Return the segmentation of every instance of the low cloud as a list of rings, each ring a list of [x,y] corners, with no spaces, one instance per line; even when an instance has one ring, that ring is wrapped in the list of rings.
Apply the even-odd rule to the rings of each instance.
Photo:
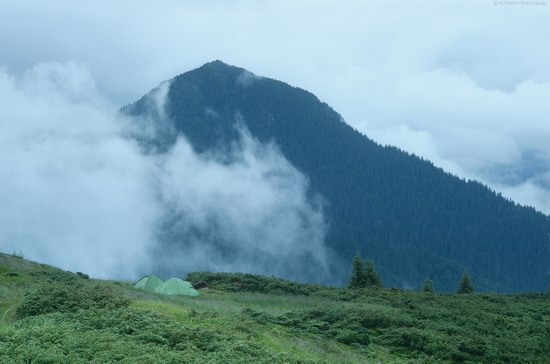
[[[262,145],[251,137],[245,130],[241,130],[241,141],[233,145],[231,153],[222,155],[197,155],[183,138],[179,138],[175,146],[163,159],[161,169],[161,200],[167,214],[159,232],[163,243],[156,252],[166,271],[175,271],[184,261],[187,270],[228,271],[242,271],[267,274],[302,280],[316,280],[328,278],[323,270],[327,265],[327,254],[324,244],[325,227],[321,200],[308,198],[308,180],[286,160],[275,145]]]
[[[541,181],[548,169],[527,177],[523,166],[533,153],[546,157],[537,159],[542,167],[550,165],[549,124],[550,50],[548,46],[550,6],[494,6],[493,2],[437,1],[411,2],[400,4],[346,0],[335,2],[272,0],[253,2],[247,0],[219,1],[190,1],[166,0],[161,3],[140,0],[96,1],[92,7],[66,0],[39,2],[5,0],[0,3],[0,44],[2,48],[2,62],[19,74],[37,62],[73,60],[87,63],[101,93],[117,105],[131,102],[145,93],[158,82],[216,59],[245,68],[261,76],[278,79],[312,92],[339,112],[350,125],[382,143],[396,145],[431,160],[437,165],[463,177],[480,179],[521,203],[533,203],[522,184],[529,183],[542,192],[534,205],[549,214],[550,191]],[[501,179],[511,172],[524,177],[520,180]]]
[[[328,255],[324,246],[325,226],[321,201],[308,195],[308,180],[286,161],[275,145],[262,145],[241,128],[241,141],[232,145],[230,155],[196,154],[183,136],[177,137],[175,144],[167,151],[144,151],[143,141],[158,137],[159,125],[152,125],[152,119],[134,120],[120,116],[101,96],[87,67],[74,63],[48,63],[38,65],[18,76],[3,69],[0,73],[0,97],[7,102],[0,112],[0,205],[0,249],[5,252],[20,251],[27,257],[75,271],[85,271],[97,277],[134,278],[153,269],[179,275],[195,270],[241,271],[285,276],[293,279],[322,278],[327,267]],[[156,92],[152,102],[158,109],[157,117],[163,118],[163,103],[168,85],[164,84]],[[303,265],[304,256],[312,265]]]
[[[516,85],[512,91],[489,89],[480,86],[465,72],[455,72],[444,68],[403,78],[387,96],[387,104],[371,105],[369,117],[359,124],[359,129],[380,143],[394,145],[431,161],[436,165],[461,177],[480,180],[518,203],[531,205],[546,213],[550,213],[550,190],[546,182],[550,163],[550,149],[546,141],[550,139],[550,129],[545,121],[550,113],[550,106],[544,100],[550,97],[550,83],[536,83],[528,79]]]
[[[149,176],[149,162],[141,156],[137,143],[120,136],[124,126],[101,100],[95,88],[93,80],[85,67],[75,64],[39,64],[19,77],[14,77],[4,70],[0,75],[0,98],[6,102],[0,112],[0,179],[2,183],[0,190],[0,247],[4,252],[21,251],[29,258],[57,265],[65,269],[85,271],[101,277],[117,275],[132,276],[136,264],[145,263],[148,258],[144,249],[153,243],[150,228],[160,214],[147,184]]]

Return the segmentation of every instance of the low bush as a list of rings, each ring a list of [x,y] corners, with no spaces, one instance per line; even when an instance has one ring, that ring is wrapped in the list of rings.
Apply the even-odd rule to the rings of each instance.
[[[84,279],[88,279],[90,278],[89,275],[81,272],[76,272],[76,275]]]
[[[289,354],[277,353],[242,334],[232,335],[209,328],[174,321],[156,313],[125,307],[127,308],[82,310],[72,313],[63,313],[59,312],[22,319],[9,326],[0,327],[0,362],[43,363],[111,363],[115,362],[134,363],[263,363],[269,364],[286,363],[306,363],[310,361],[298,359]]]
[[[259,312],[250,308],[246,308],[241,311],[243,315],[261,324],[271,323],[288,327],[292,330],[316,334],[329,338],[348,345],[357,344],[367,346],[371,342],[366,328],[359,312],[342,309],[325,309],[303,310],[291,311],[281,315],[272,315],[267,313]]]
[[[71,285],[59,283],[45,283],[37,289],[26,293],[21,303],[16,310],[16,317],[21,318],[56,312],[75,312],[82,309],[103,308],[113,309],[128,306],[130,302],[128,298],[116,292],[110,286],[75,284]]]
[[[40,270],[32,271],[29,273],[32,278],[33,276],[33,281],[41,284],[44,283],[72,284],[77,283],[79,279],[77,275],[70,272],[66,272],[61,270],[43,269],[45,270]]]
[[[308,295],[320,288],[314,285],[302,284],[278,278],[244,273],[221,273],[199,272],[194,272],[187,275],[186,280],[196,283],[201,281],[205,282],[211,288],[229,291],[244,291],[266,293],[273,293],[278,294],[282,293],[298,295]]]

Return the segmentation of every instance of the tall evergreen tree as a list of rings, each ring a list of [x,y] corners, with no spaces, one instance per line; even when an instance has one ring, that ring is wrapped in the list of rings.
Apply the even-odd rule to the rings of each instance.
[[[367,260],[366,263],[366,269],[364,273],[365,281],[367,287],[376,287],[381,288],[383,285],[382,281],[379,277],[375,269],[374,262],[373,264],[372,260]]]
[[[350,281],[348,287],[351,288],[363,288],[366,286],[365,275],[363,269],[364,265],[363,261],[360,256],[359,252],[357,252],[353,260],[352,265],[352,273]]]
[[[466,269],[460,281],[459,287],[457,291],[457,293],[462,294],[473,293],[475,289],[468,272]]]
[[[433,293],[434,291],[433,285],[431,279],[428,277],[426,277],[423,282],[423,284],[421,290],[423,292]]]

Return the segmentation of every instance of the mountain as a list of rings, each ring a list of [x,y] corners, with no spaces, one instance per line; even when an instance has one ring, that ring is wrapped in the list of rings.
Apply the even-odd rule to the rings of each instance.
[[[179,75],[169,82],[163,110],[172,132],[158,133],[154,143],[159,154],[168,151],[178,135],[183,134],[197,153],[205,154],[227,149],[241,137],[236,125],[243,125],[253,137],[263,144],[274,143],[288,161],[308,178],[311,195],[319,194],[325,201],[324,211],[329,227],[325,242],[335,253],[336,260],[331,272],[335,282],[345,283],[349,276],[351,260],[357,251],[373,260],[386,286],[419,287],[424,277],[429,276],[438,290],[455,290],[464,270],[469,269],[478,290],[511,291],[543,290],[548,286],[550,266],[550,218],[532,208],[518,205],[476,181],[467,181],[447,173],[430,162],[390,146],[379,145],[347,124],[339,114],[312,94],[279,81],[257,76],[241,68],[214,61],[192,71]],[[127,115],[142,116],[160,120],[159,112],[153,110],[151,101],[158,93],[158,88],[123,110]]]

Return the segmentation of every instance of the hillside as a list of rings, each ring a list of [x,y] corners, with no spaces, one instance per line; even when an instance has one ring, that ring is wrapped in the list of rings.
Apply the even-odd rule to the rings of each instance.
[[[99,281],[44,265],[27,261],[18,256],[0,254],[0,363],[103,363],[110,362],[133,363],[372,363],[445,363],[458,362],[481,363],[546,363],[550,361],[550,299],[545,294],[469,294],[465,295],[423,293],[397,289],[385,289],[368,291],[300,284],[275,278],[243,274],[211,273],[192,273],[188,280],[204,280],[211,286],[198,297],[169,297],[137,290],[129,282]]]
[[[464,269],[469,269],[479,289],[507,292],[514,291],[544,290],[549,281],[550,240],[550,218],[532,208],[520,206],[475,181],[466,181],[446,173],[429,162],[392,147],[380,146],[345,123],[339,114],[308,92],[271,79],[258,77],[243,69],[215,61],[170,80],[163,111],[153,107],[158,89],[122,110],[128,115],[146,116],[157,122],[156,140],[142,143],[160,153],[167,153],[179,135],[184,135],[197,152],[205,154],[229,150],[241,137],[238,128],[243,126],[261,143],[275,143],[287,160],[308,178],[311,196],[320,196],[324,202],[324,211],[329,227],[325,242],[335,253],[329,283],[345,283],[349,273],[349,263],[356,251],[374,260],[386,285],[397,287],[419,287],[425,275],[431,277],[437,289],[452,291]],[[163,240],[173,250],[178,248],[184,251],[188,237],[171,235]],[[319,275],[314,273],[306,280],[315,281]],[[169,127],[162,116],[167,116]],[[208,239],[207,233],[199,239]]]

